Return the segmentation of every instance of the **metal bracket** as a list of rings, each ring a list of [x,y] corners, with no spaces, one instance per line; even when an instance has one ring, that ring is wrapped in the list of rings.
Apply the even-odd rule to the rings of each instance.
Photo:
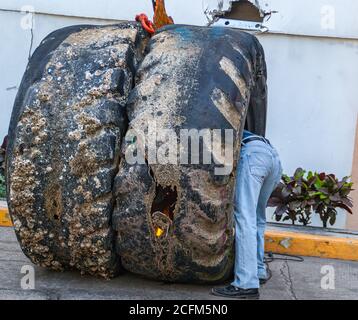
[[[239,20],[229,19],[220,18],[211,25],[214,26],[219,26],[223,27],[240,29],[244,30],[260,32],[267,32],[268,28],[261,23],[260,22],[250,21]]]

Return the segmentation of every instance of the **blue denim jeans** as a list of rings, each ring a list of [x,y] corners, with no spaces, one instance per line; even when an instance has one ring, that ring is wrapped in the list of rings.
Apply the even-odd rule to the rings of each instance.
[[[282,172],[282,168],[277,151],[271,146],[261,141],[253,141],[242,146],[239,165],[238,164],[235,197],[234,211],[235,225],[235,245],[236,249],[235,266],[235,278],[232,285],[243,289],[255,288],[259,288],[259,278],[267,278],[266,267],[264,261],[264,235],[266,223],[266,215],[265,213],[268,200],[272,192],[278,184],[281,178]]]

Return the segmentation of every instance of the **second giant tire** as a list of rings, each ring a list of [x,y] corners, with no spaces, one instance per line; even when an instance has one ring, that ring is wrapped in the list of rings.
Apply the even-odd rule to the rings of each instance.
[[[266,118],[266,69],[263,50],[256,37],[244,32],[225,28],[214,28],[173,25],[160,29],[152,38],[146,55],[137,72],[136,86],[130,95],[127,106],[129,128],[122,148],[127,160],[121,163],[115,182],[116,205],[113,215],[113,226],[118,231],[117,248],[124,267],[133,272],[149,277],[166,281],[193,282],[221,282],[232,274],[234,238],[233,229],[233,196],[237,160],[239,156],[241,139],[247,115],[252,114],[247,127],[258,134],[264,134]],[[192,151],[181,134],[196,133],[206,132],[210,138],[206,142],[221,151],[221,133],[232,132],[233,142],[227,146],[234,152],[232,166],[221,175],[216,173],[216,163],[191,162]],[[201,160],[204,150],[195,150]],[[212,158],[220,159],[219,153],[212,152]],[[186,154],[187,158],[180,162],[181,156]],[[217,129],[220,133],[214,136]]]

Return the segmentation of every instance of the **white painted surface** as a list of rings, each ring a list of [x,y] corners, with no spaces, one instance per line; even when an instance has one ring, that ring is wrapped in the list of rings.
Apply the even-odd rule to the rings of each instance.
[[[315,0],[313,5],[309,0],[296,1],[290,0],[260,0],[261,3],[269,2],[267,8],[280,11],[279,15],[273,15],[270,21],[272,30],[281,34],[264,34],[259,37],[265,49],[269,76],[269,99],[268,136],[277,147],[280,153],[286,173],[291,173],[299,166],[313,170],[333,172],[341,177],[351,173],[354,133],[358,110],[356,95],[358,67],[358,40],[349,39],[358,37],[358,24],[353,23],[354,16],[351,12],[358,12],[358,2],[351,0],[330,0],[329,3],[336,5],[336,29],[327,31],[320,28],[319,6],[327,1]],[[89,0],[55,0],[49,1],[31,0],[36,12],[43,12],[35,15],[34,49],[47,34],[54,30],[68,25],[88,23],[100,24],[114,22],[105,19],[132,19],[136,13],[148,12],[151,17],[151,0],[134,1],[116,0],[99,1]],[[0,58],[0,139],[6,134],[14,99],[26,66],[31,38],[30,30],[22,30],[20,22],[24,15],[16,11],[29,2],[18,0],[0,0],[0,37],[1,41]],[[168,12],[174,16],[176,22],[202,25],[206,24],[202,0],[167,0]],[[343,227],[346,221],[343,214],[337,221],[337,227]],[[310,35],[314,36],[295,36],[291,34]]]
[[[128,20],[133,20],[136,14],[144,12],[151,16],[153,15],[152,3],[151,0],[107,0],[103,1],[91,0],[32,0],[30,4],[34,7],[35,12],[69,16],[107,19]],[[178,23],[204,25],[207,21],[203,11],[202,0],[166,0],[167,11],[175,16],[175,22]],[[29,5],[29,1],[25,0],[0,0],[0,8],[11,10],[20,10],[24,6]]]
[[[7,131],[9,120],[11,115],[12,107],[19,83],[26,66],[29,49],[30,38],[27,34],[21,30],[16,18],[19,14],[11,13],[0,13],[0,37],[1,41],[0,58],[0,108],[1,112],[0,119],[0,144]],[[9,32],[10,29],[13,32]]]
[[[23,30],[21,27],[21,19],[25,16],[15,12],[4,12],[0,11],[0,37],[1,41],[0,52],[0,135],[0,144],[7,132],[13,104],[17,92],[17,88],[20,84],[27,63],[31,41],[31,34],[30,30]],[[45,36],[57,29],[67,26],[77,24],[93,24],[114,23],[114,21],[93,19],[89,19],[59,16],[52,16],[40,14],[36,14],[35,19],[35,25],[32,52],[33,52]]]
[[[312,35],[349,38],[358,38],[358,26],[355,15],[358,11],[358,1],[354,0],[299,0],[255,0],[263,11],[277,11],[266,24],[274,32],[307,35]],[[22,7],[30,5],[34,7],[35,12],[71,16],[107,19],[132,20],[137,13],[145,12],[152,16],[151,0],[107,0],[103,1],[91,0],[31,0],[0,0],[0,8],[8,10],[21,10]],[[219,0],[167,0],[166,5],[169,13],[174,16],[176,23],[203,25],[207,21],[203,9],[213,10],[217,8]],[[326,22],[332,11],[335,16],[335,28],[330,28]],[[228,9],[232,0],[223,0],[223,8]]]
[[[334,173],[341,177],[351,174],[354,146],[354,135],[358,110],[358,104],[355,91],[358,86],[358,40],[351,40],[274,35],[265,34],[259,37],[260,41],[265,49],[268,68],[269,104],[267,131],[267,135],[279,151],[283,164],[286,173],[292,173],[299,166],[307,169]],[[344,213],[340,212],[336,227],[344,227],[346,218]],[[315,224],[321,225],[319,219],[314,219]]]
[[[270,19],[263,24],[273,32],[300,35],[309,35],[333,37],[348,38],[358,39],[358,26],[354,12],[358,12],[358,1],[352,0],[298,0],[250,0],[253,4],[257,3],[262,12],[277,12],[272,14]],[[204,7],[210,11],[217,9],[218,0],[202,0]],[[231,6],[232,0],[223,0],[223,11],[229,10]]]
[[[355,91],[358,84],[357,76],[358,72],[358,40],[341,40],[322,38],[307,38],[268,34],[258,37],[265,49],[268,70],[269,104],[267,134],[279,150],[287,171],[292,173],[298,165],[315,170],[323,170],[335,173],[339,176],[348,175],[351,169],[358,104]]]

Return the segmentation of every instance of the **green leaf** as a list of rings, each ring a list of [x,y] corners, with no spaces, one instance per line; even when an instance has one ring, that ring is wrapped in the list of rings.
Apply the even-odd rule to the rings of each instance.
[[[310,177],[307,181],[308,187],[310,187],[317,181],[317,177],[315,176]]]
[[[329,196],[329,199],[332,201],[337,201],[335,202],[341,201],[341,197],[339,193],[335,193],[335,194]]]
[[[267,204],[267,207],[276,207],[283,204],[282,199],[277,197],[274,197],[274,196],[270,198]]]
[[[320,179],[316,179],[315,184],[314,182],[314,186],[315,186],[317,190],[321,188],[323,184],[323,183]]]
[[[313,174],[313,172],[311,171],[309,171],[307,177],[308,181],[309,180],[314,177]]]
[[[297,195],[301,194],[302,190],[303,189],[299,186],[298,186],[294,188],[293,188],[292,192],[296,195]]]
[[[280,215],[284,214],[287,210],[287,206],[285,205],[281,205],[277,207],[274,213],[276,215]]]
[[[332,216],[331,216],[329,220],[330,225],[333,226],[335,224],[336,220],[336,215]]]
[[[291,210],[295,210],[299,208],[300,208],[301,204],[301,202],[299,201],[292,201],[294,202],[290,202],[289,205],[289,209]]]
[[[321,194],[321,192],[314,191],[310,191],[309,194],[309,195],[312,199],[314,197],[322,195]]]
[[[339,203],[335,205],[337,206],[335,207],[340,208],[346,210],[348,213],[353,214],[353,212],[350,207],[349,207],[342,203]]]
[[[329,192],[328,188],[322,187],[318,189],[318,191],[326,195],[329,195],[330,192]]]
[[[301,168],[297,168],[294,174],[294,178],[295,180],[299,180],[301,178],[305,175],[305,171]]]
[[[347,206],[352,208],[353,206],[353,205],[352,201],[348,198],[342,198],[342,203],[346,205]]]
[[[282,190],[282,195],[284,198],[288,197],[291,193],[291,189],[290,191],[289,187],[284,187]]]
[[[322,173],[318,174],[319,179],[322,181],[324,181],[326,177],[326,174],[325,173]]]

